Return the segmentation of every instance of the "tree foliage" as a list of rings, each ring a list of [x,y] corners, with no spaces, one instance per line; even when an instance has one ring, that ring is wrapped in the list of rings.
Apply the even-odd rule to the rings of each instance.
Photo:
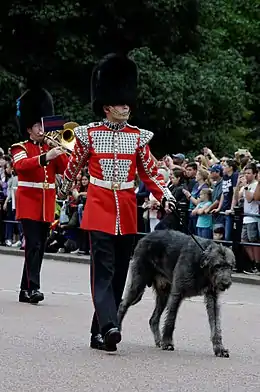
[[[6,147],[18,138],[14,120],[16,99],[26,86],[38,78],[53,95],[56,111],[70,119],[82,123],[93,121],[90,105],[90,79],[93,66],[100,57],[111,51],[129,52],[136,61],[140,70],[140,83],[138,104],[132,122],[155,131],[154,146],[155,152],[160,154],[181,151],[189,152],[197,150],[207,144],[219,154],[232,153],[235,145],[252,146],[250,140],[245,138],[247,128],[252,127],[258,121],[260,102],[260,6],[258,0],[199,0],[151,0],[124,2],[117,0],[102,1],[42,0],[11,0],[0,4],[0,87],[1,91],[0,116],[1,131]]]

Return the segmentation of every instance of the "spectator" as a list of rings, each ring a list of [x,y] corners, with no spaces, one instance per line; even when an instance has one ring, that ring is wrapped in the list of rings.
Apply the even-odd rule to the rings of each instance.
[[[161,218],[162,220],[162,216],[161,205],[155,197],[150,193],[149,198],[144,204],[143,207],[146,210],[148,210],[148,214],[150,226],[150,232],[154,231],[155,227],[160,221]],[[164,182],[166,183],[168,179],[168,171],[163,168],[159,168],[158,173],[161,174],[164,178]]]
[[[223,169],[221,165],[217,164],[215,164],[209,169],[210,173],[210,176],[213,183],[212,199],[212,203],[205,211],[205,213],[209,213],[213,210],[218,208],[220,201],[222,193],[223,181]],[[224,217],[221,215],[214,215],[213,220],[213,225],[218,224],[224,224]]]
[[[229,241],[231,240],[233,225],[233,220],[231,215],[230,215],[233,211],[233,209],[236,204],[236,187],[238,179],[237,163],[233,160],[228,160],[224,166],[224,173],[222,185],[222,193],[218,208],[212,210],[212,213],[218,213],[221,211],[225,212],[224,220],[225,230],[225,240]]]
[[[185,159],[185,155],[181,153],[176,153],[178,154],[173,154],[172,156],[173,164],[177,166],[184,167],[182,166],[186,165]]]
[[[0,183],[4,181],[5,179],[5,166],[6,162],[3,149],[1,147],[0,149]]]
[[[213,227],[213,238],[215,241],[218,240],[223,240],[224,238],[225,233],[225,229],[223,224],[215,224]]]
[[[195,162],[191,162],[187,164],[186,167],[185,171],[187,180],[187,185],[189,192],[191,192],[196,182],[196,176],[198,168],[197,164]]]
[[[196,207],[192,212],[192,216],[198,216],[196,225],[197,229],[197,235],[203,238],[213,239],[212,238],[212,215],[206,213],[207,208],[212,204],[212,193],[211,189],[202,189],[200,192],[200,196],[199,200],[200,200]]]
[[[79,183],[74,189],[73,192],[73,196],[77,202],[78,206],[77,207],[79,224],[81,224],[83,213],[84,208],[86,203],[87,193],[88,186],[89,182],[89,178],[87,174],[88,173],[82,173],[80,181],[80,185]]]
[[[209,182],[209,175],[208,171],[203,169],[204,168],[199,168],[196,175],[196,181],[194,186],[191,192],[183,188],[183,192],[190,203],[189,207],[190,211],[189,222],[189,229],[192,234],[196,234],[197,215],[193,215],[191,212],[196,207],[200,200],[199,201],[199,196],[202,189],[208,188]]]
[[[171,185],[173,186],[168,186],[176,200],[176,207],[178,208],[179,203],[184,202],[188,202],[183,192],[183,189],[186,189],[187,185],[186,186],[185,176],[183,170],[179,169],[175,169],[171,171],[170,177]],[[165,215],[161,221],[156,226],[155,230],[159,230],[170,229],[175,230],[182,231],[182,228],[180,220],[174,212]]]
[[[138,232],[149,232],[150,230],[149,226],[148,213],[144,213],[143,208],[144,203],[148,200],[150,193],[148,189],[146,187],[143,182],[139,181],[139,184],[137,189],[136,189],[137,209],[137,218]],[[144,218],[146,217],[147,219]]]
[[[208,166],[208,162],[205,156],[201,154],[199,155],[195,158],[195,162],[199,165],[198,166],[205,170],[207,170]]]
[[[260,170],[258,170],[258,173],[257,178],[258,182],[254,195],[254,200],[256,201],[260,201]]]
[[[226,165],[226,164],[229,159],[228,157],[224,156],[220,159],[220,163],[222,166]]]
[[[213,165],[218,163],[219,161],[217,157],[213,154],[212,150],[207,147],[204,147],[203,149],[203,153],[206,159],[207,168],[208,167],[209,167]]]
[[[16,211],[15,200],[15,196],[18,185],[18,177],[14,172],[11,163],[6,163],[5,172],[8,179],[7,196],[5,200],[3,207],[6,212],[6,221],[7,219],[6,227],[5,242],[6,246],[10,246],[21,247],[23,235],[21,223],[15,223],[15,215]],[[19,240],[13,244],[13,237],[15,225],[18,230],[19,236]]]
[[[259,202],[254,200],[254,195],[258,182],[256,179],[257,173],[256,164],[252,163],[247,165],[244,172],[245,178],[245,185],[240,191],[240,195],[243,196],[244,202],[244,214],[259,215]],[[241,241],[246,242],[259,243],[259,237],[258,226],[259,218],[255,217],[248,216],[244,216],[243,221],[243,225],[241,237]],[[260,272],[260,251],[259,247],[249,246],[245,246],[245,249],[251,261],[251,265],[248,269],[243,272],[247,273],[253,273]]]

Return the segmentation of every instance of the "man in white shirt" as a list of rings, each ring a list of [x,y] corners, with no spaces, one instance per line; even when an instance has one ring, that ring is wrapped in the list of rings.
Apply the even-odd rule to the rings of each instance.
[[[256,179],[257,169],[255,164],[252,163],[247,165],[244,172],[245,180],[246,184],[240,191],[243,196],[244,202],[244,214],[258,215],[259,217],[248,216],[244,216],[243,221],[243,225],[241,239],[244,242],[250,242],[255,243],[259,242],[258,223],[260,219],[259,212],[259,202],[254,200],[254,195],[258,182]],[[247,272],[255,272],[255,266],[259,272],[260,270],[260,248],[255,246],[249,246],[245,247],[248,254],[254,265],[252,270]]]

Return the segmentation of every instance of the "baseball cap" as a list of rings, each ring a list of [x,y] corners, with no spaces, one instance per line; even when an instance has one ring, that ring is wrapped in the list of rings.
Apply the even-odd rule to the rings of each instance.
[[[211,167],[209,169],[210,172],[216,172],[221,174],[222,176],[223,174],[223,169],[221,165],[217,164],[216,164]]]
[[[172,157],[175,158],[179,159],[183,161],[185,160],[185,155],[181,153],[176,153],[178,154],[172,154]]]

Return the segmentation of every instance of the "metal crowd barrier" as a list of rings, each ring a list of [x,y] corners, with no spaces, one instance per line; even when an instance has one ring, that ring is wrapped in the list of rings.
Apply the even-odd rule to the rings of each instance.
[[[234,252],[236,257],[237,265],[237,269],[243,271],[243,266],[247,257],[246,252],[244,252],[244,247],[248,246],[253,247],[260,247],[260,243],[256,243],[246,242],[241,241],[241,237],[243,221],[244,216],[258,218],[260,222],[260,215],[254,214],[243,214],[243,207],[234,207],[234,211],[231,215],[233,219],[233,227],[232,240],[228,241],[224,239],[218,240],[213,241],[217,243],[221,243],[226,246],[230,246]],[[188,227],[189,217],[189,213],[190,211],[186,203],[179,203],[178,212],[181,219],[184,224],[182,227],[183,229],[182,231],[188,234],[186,228]],[[18,221],[4,220],[2,219],[3,215],[3,203],[0,202],[0,242],[4,245],[3,237],[4,239],[5,229],[4,225],[7,223],[18,223]],[[140,238],[148,234],[144,232],[138,232],[136,236],[137,243]],[[63,203],[63,200],[57,200],[58,203]],[[225,215],[225,212],[220,212],[219,215]]]

